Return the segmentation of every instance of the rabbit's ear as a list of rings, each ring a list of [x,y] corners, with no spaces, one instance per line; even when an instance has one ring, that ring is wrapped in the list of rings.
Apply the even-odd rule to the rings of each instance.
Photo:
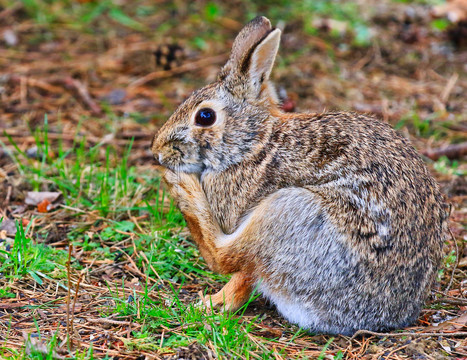
[[[251,53],[254,48],[271,30],[271,23],[266,17],[258,16],[245,25],[235,39],[229,60],[227,64],[231,66],[233,71],[238,70],[251,54]]]
[[[239,79],[248,80],[253,87],[253,90],[257,92],[261,89],[261,84],[268,79],[277,53],[280,40],[280,29],[272,29],[270,21],[266,17],[259,16],[251,21],[240,31],[235,40],[232,49],[231,56],[219,75],[220,81],[230,76]]]
[[[280,42],[281,32],[279,29],[274,29],[257,45],[253,52],[249,61],[250,62],[248,68],[250,83],[256,93],[259,93],[264,82],[268,80],[277,54]]]

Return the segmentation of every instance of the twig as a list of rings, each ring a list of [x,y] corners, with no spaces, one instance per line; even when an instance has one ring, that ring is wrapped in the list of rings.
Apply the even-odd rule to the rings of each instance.
[[[77,212],[83,213],[87,213],[87,212],[81,209],[76,208],[65,205],[64,204],[60,204],[60,207]]]
[[[76,79],[74,79],[68,76],[63,78],[59,77],[51,80],[51,84],[52,83],[58,84],[63,86],[67,89],[75,93],[80,99],[91,111],[95,115],[100,115],[102,112],[102,110],[92,98],[89,93],[87,89],[83,83]]]
[[[71,258],[72,248],[73,246],[70,242],[68,252],[68,259],[66,264],[67,272],[67,280],[68,284],[67,288],[66,305],[66,323],[67,345],[69,351],[71,348],[70,325],[70,304],[71,290],[70,292],[71,286],[71,269],[70,271]]]
[[[78,296],[79,289],[83,274],[85,273],[81,272],[76,285],[73,303],[72,308],[71,327],[71,333],[73,337],[74,331],[73,326],[74,328],[74,323],[75,307]]]
[[[94,115],[100,115],[102,111],[98,104],[94,101],[85,85],[81,82],[68,76],[66,77],[56,77],[48,81],[36,79],[28,78],[24,76],[17,76],[13,75],[9,80],[13,82],[19,83],[22,93],[22,98],[26,97],[27,86],[36,87],[54,94],[59,94],[63,92],[62,87],[70,91],[74,95],[79,98],[84,105],[89,108]]]
[[[45,81],[37,79],[29,78],[25,76],[12,75],[9,80],[14,83],[20,84],[23,82],[29,86],[32,87],[36,87],[42,90],[44,90],[54,94],[58,94],[63,93],[63,89],[60,87],[52,85]]]
[[[187,63],[169,70],[158,71],[150,73],[141,78],[138,79],[129,84],[129,89],[143,85],[149,82],[157,79],[161,79],[169,77],[186,72],[196,70],[212,64],[221,63],[227,59],[227,54],[222,54],[204,58],[190,63]]]
[[[164,339],[165,331],[163,328],[161,336],[160,343],[159,347],[162,348]]]
[[[94,352],[97,351],[105,353],[107,355],[114,355],[119,357],[120,358],[122,354],[121,351],[104,348],[98,346],[91,342],[90,344],[85,343],[87,342],[82,342],[81,345],[82,346],[88,349],[92,347],[92,348]]]
[[[442,93],[441,97],[441,101],[444,103],[446,103],[452,90],[454,87],[459,77],[459,74],[454,72],[448,81]]]
[[[467,299],[460,299],[456,298],[452,299],[443,297],[443,298],[436,299],[431,302],[432,303],[443,303],[462,306],[467,306]]]
[[[25,302],[18,302],[14,303],[0,303],[0,308],[1,310],[8,309],[13,309],[23,307],[29,305],[29,303]]]
[[[140,271],[135,263],[131,257],[131,256],[121,249],[117,247],[116,248],[118,249],[126,256],[132,266],[133,267],[127,266],[127,267],[129,270],[135,273],[140,276],[144,279],[150,280],[157,285],[158,281]]]
[[[449,336],[458,337],[467,336],[467,332],[457,332],[449,333],[433,332],[429,332],[423,333],[425,332],[415,333],[410,332],[392,333],[383,333],[375,332],[367,330],[358,330],[349,340],[354,340],[357,336],[362,335],[369,335],[383,337],[391,337],[410,336],[419,337],[442,336]]]
[[[467,155],[467,142],[456,144],[452,144],[441,148],[429,149],[422,151],[422,154],[435,161],[439,159],[440,157],[445,156],[451,159],[455,159],[460,158],[465,155]]]
[[[155,274],[161,282],[163,285],[164,281],[163,280],[158,273],[154,268],[150,262],[146,255],[143,251],[140,251],[139,254],[148,264],[150,268]]]
[[[404,345],[394,349],[387,354],[384,358],[386,359],[390,359],[393,354],[405,348],[410,345],[410,343],[405,345]],[[375,354],[375,358],[380,358],[380,356],[384,354],[387,350],[385,349],[380,353],[376,355]]]

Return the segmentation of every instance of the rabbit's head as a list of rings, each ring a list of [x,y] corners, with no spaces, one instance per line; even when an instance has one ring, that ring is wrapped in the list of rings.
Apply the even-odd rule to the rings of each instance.
[[[260,143],[264,141],[269,132],[271,125],[268,120],[276,106],[276,96],[273,88],[268,79],[278,50],[281,33],[279,29],[272,29],[269,20],[264,17],[257,17],[245,26],[234,41],[230,58],[219,74],[216,82],[194,92],[174,113],[155,136],[152,145],[152,151],[159,164],[174,170],[193,173],[200,173],[205,170],[221,170],[254,154]]]

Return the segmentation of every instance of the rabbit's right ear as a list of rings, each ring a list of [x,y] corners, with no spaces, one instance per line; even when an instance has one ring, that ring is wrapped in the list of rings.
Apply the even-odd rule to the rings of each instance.
[[[233,79],[241,79],[242,83],[247,82],[249,86],[249,90],[253,91],[253,95],[257,95],[261,90],[262,84],[268,79],[278,50],[281,33],[279,29],[272,29],[270,21],[263,16],[259,16],[248,23],[240,32],[235,39],[230,57],[227,63],[224,67],[219,75],[220,81],[229,77]]]

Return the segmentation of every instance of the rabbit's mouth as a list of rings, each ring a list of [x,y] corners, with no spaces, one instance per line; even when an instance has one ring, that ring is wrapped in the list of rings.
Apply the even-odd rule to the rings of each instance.
[[[183,152],[179,146],[170,143],[170,146],[166,146],[156,150],[154,145],[151,146],[155,161],[156,165],[159,165],[171,168],[170,164],[172,163],[176,164],[182,162],[185,156],[184,152]]]
[[[162,143],[157,141],[157,137],[153,142],[151,146],[155,161],[155,165],[162,166],[174,171],[178,171],[190,173],[201,173],[205,167],[201,158],[201,155],[195,144],[185,142],[172,138]]]
[[[183,153],[180,151],[178,151],[179,155],[176,160],[172,157],[166,158],[160,153],[154,155],[156,165],[162,166],[167,168],[173,171],[177,172],[177,171],[189,173],[202,173],[205,168],[204,164],[197,162],[189,162],[183,161]]]

